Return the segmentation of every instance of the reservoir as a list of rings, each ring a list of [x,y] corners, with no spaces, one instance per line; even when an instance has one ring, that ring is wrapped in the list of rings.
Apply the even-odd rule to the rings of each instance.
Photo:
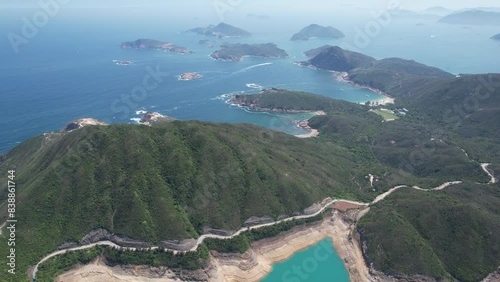
[[[302,251],[296,253],[288,259],[282,262],[273,265],[272,272],[264,278],[261,282],[290,282],[315,281],[349,282],[349,276],[343,261],[336,252],[331,238],[327,238],[312,246]]]

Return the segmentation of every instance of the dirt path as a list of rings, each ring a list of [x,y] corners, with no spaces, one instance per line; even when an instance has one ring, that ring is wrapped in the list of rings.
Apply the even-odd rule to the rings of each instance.
[[[8,222],[4,222],[0,227],[0,237],[3,233],[2,234],[3,231],[2,230],[5,226],[7,223]]]
[[[391,194],[398,190],[402,188],[410,188],[422,191],[435,191],[442,190],[450,186],[460,184],[464,182],[460,181],[454,181],[452,182],[447,182],[439,186],[434,188],[428,189],[421,188],[417,186],[410,187],[406,185],[403,185],[397,186],[378,196],[369,205],[373,205],[383,200]]]
[[[491,179],[489,183],[487,184],[493,184],[497,183],[497,180],[492,173],[488,170],[488,166],[492,164],[489,163],[482,163],[481,166],[484,171],[489,175]]]

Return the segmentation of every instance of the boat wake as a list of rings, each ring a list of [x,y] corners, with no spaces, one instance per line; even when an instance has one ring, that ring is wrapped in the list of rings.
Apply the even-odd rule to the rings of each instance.
[[[264,89],[264,87],[258,84],[254,83],[250,83],[245,85],[249,88],[258,89],[262,89],[260,90]]]
[[[255,68],[266,66],[268,65],[272,65],[274,63],[269,62],[268,63],[264,63],[251,66],[244,68],[235,72],[234,74],[236,74],[243,73]]]

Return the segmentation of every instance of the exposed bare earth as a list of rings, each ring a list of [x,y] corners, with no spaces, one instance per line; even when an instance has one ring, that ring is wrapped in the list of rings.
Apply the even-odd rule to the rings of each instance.
[[[319,223],[309,227],[297,227],[286,233],[275,238],[266,239],[253,243],[250,251],[238,257],[233,256],[229,257],[215,254],[214,261],[217,271],[217,280],[212,281],[222,281],[227,282],[238,281],[258,281],[267,275],[272,270],[272,264],[285,260],[297,252],[311,246],[328,237],[332,238],[337,252],[344,260],[351,277],[351,281],[370,281],[368,269],[365,264],[362,254],[355,240],[350,240],[350,236],[352,225],[346,222],[341,214],[337,212],[333,216]]]
[[[299,135],[295,135],[296,137],[301,138],[311,138],[319,136],[319,131],[315,129],[312,129],[309,125],[308,120],[300,123],[299,124],[299,125],[302,129],[307,130],[310,132],[308,133]],[[314,116],[321,115],[325,115],[327,114],[323,111],[317,111],[313,113],[316,115]]]
[[[92,118],[84,118],[80,119],[73,121],[66,125],[63,131],[67,131],[69,132],[86,126],[101,125],[108,125],[108,124]]]
[[[364,207],[364,206],[357,204],[346,202],[340,201],[335,203],[330,207],[333,209],[340,210],[338,211],[345,212],[351,209],[358,209]]]
[[[219,282],[244,281],[258,281],[267,275],[271,270],[273,264],[287,259],[295,253],[311,246],[328,237],[332,238],[336,250],[339,255],[343,259],[350,274],[351,281],[361,282],[374,281],[371,277],[364,261],[358,242],[350,236],[354,227],[353,223],[348,223],[344,215],[334,211],[334,215],[318,223],[308,226],[299,226],[277,237],[261,240],[253,243],[250,249],[244,254],[220,254],[212,251],[211,267],[206,272],[209,281]],[[136,281],[142,282],[171,281],[182,281],[176,274],[163,268],[137,267],[110,267],[98,261],[89,265],[79,266],[59,276],[56,281],[61,282]]]
[[[87,265],[77,267],[57,277],[55,281],[58,282],[100,282],[104,281],[109,282],[160,282],[182,281],[177,279],[175,274],[164,268],[155,268],[135,266],[136,267],[123,267],[119,266],[111,267],[108,266],[98,259],[97,261]]]
[[[500,266],[496,271],[492,273],[483,280],[482,282],[496,282],[500,281]]]

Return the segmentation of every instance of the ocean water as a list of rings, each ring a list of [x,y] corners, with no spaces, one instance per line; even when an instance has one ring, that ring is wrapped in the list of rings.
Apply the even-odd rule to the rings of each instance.
[[[334,98],[360,103],[381,98],[378,94],[335,80],[329,72],[314,70],[298,66],[293,62],[307,59],[302,52],[328,44],[348,47],[379,58],[396,56],[415,60],[445,69],[453,73],[499,72],[499,43],[489,39],[496,29],[492,27],[466,27],[417,21],[394,22],[369,40],[369,44],[358,49],[354,41],[359,29],[363,29],[367,21],[338,22],[337,26],[347,34],[343,40],[310,40],[306,42],[290,42],[289,37],[298,30],[298,24],[291,24],[278,31],[277,23],[259,24],[252,38],[220,40],[216,43],[233,42],[264,43],[273,42],[291,54],[289,59],[246,58],[240,62],[219,62],[208,57],[215,49],[197,43],[207,37],[181,32],[192,27],[206,24],[195,21],[160,29],[155,21],[133,22],[120,18],[110,21],[84,21],[74,15],[63,15],[53,19],[27,43],[19,46],[19,53],[15,54],[8,40],[0,40],[0,98],[3,106],[0,112],[0,153],[31,137],[46,132],[59,130],[72,120],[89,116],[110,123],[136,123],[143,111],[154,111],[182,120],[199,120],[216,122],[249,123],[293,134],[304,134],[292,121],[306,119],[311,115],[291,115],[253,112],[226,104],[225,95],[237,93],[254,93],[260,90],[248,87],[247,84],[254,83],[266,88],[275,87],[306,91]],[[181,55],[152,50],[119,49],[120,42],[134,40],[139,38],[151,38],[167,41],[193,50],[195,54]],[[32,12],[20,11],[15,15],[1,15],[0,34],[21,33],[21,16]],[[203,75],[202,79],[190,81],[179,81],[176,76],[185,72],[197,72]],[[144,91],[144,81],[150,73],[156,73],[156,79],[148,80],[148,89]],[[134,64],[125,66],[117,65],[112,60],[131,60]],[[234,23],[253,32],[252,22]],[[266,31],[266,27],[277,30],[273,33]]]
[[[343,261],[336,252],[333,246],[332,238],[327,238],[312,246],[302,251],[296,253],[290,258],[285,261],[273,265],[272,272],[265,277],[261,282],[288,282],[315,281],[349,282],[349,276]]]

